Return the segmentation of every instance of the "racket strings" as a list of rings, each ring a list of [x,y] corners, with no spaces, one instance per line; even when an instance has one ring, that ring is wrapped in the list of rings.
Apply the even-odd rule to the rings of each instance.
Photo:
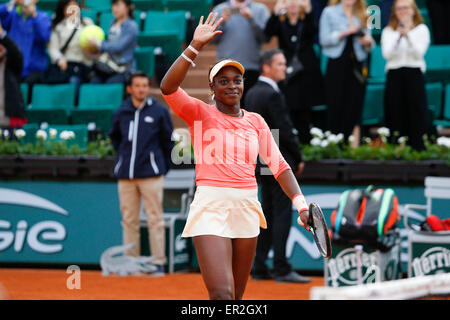
[[[317,239],[319,245],[319,249],[323,254],[327,254],[327,249],[329,240],[328,239],[328,232],[326,224],[322,215],[319,210],[312,210],[312,217],[314,233],[313,234]]]

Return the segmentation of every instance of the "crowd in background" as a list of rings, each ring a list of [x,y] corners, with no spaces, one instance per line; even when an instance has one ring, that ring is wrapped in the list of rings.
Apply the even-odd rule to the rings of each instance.
[[[232,58],[241,62],[246,69],[244,95],[258,79],[261,46],[275,36],[287,60],[287,80],[280,84],[301,142],[309,144],[313,105],[326,105],[328,116],[327,129],[336,134],[343,133],[346,138],[353,136],[359,139],[362,111],[370,53],[376,44],[368,24],[367,3],[361,0],[278,0],[271,13],[264,3],[250,0],[214,1],[212,10],[225,18],[221,26],[223,34],[215,40],[218,59]],[[136,67],[134,56],[139,28],[133,18],[133,5],[131,0],[111,0],[113,17],[105,41],[91,40],[87,47],[81,48],[79,38],[82,28],[96,23],[88,18],[81,18],[74,29],[75,16],[81,11],[72,9],[80,4],[75,0],[60,0],[52,17],[40,9],[37,0],[13,0],[0,6],[1,33],[0,38],[0,73],[6,77],[0,76],[0,126],[16,128],[25,124],[25,107],[31,102],[32,86],[37,83],[73,83],[78,90],[82,83],[125,83],[128,76]],[[424,75],[426,68],[424,56],[430,44],[430,33],[414,0],[380,0],[382,27],[381,45],[387,73],[385,107],[386,125],[403,136],[408,136],[413,147],[419,149],[423,148],[422,135],[428,131]],[[450,13],[450,3],[442,0],[427,0],[434,40],[438,44],[450,44],[448,20],[444,17]],[[102,69],[98,62],[106,56],[120,66],[120,72]],[[322,74],[317,46],[328,59],[326,71]],[[28,96],[20,97],[20,83],[28,83]]]

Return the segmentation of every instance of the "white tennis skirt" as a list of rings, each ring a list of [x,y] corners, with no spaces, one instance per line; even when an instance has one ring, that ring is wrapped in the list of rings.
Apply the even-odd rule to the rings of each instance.
[[[258,199],[258,193],[257,189],[245,189],[221,187],[203,186],[198,186],[193,201],[190,206],[190,209],[182,237],[192,237],[202,235],[215,235],[228,238],[248,238],[257,237],[260,232],[260,227],[265,229],[267,226],[261,205]]]

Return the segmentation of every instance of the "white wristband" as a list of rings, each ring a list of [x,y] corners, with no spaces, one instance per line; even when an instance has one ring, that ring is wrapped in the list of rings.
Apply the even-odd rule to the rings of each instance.
[[[308,206],[304,197],[302,194],[297,194],[293,199],[292,201],[294,206],[300,214],[303,211],[309,211]]]
[[[189,49],[194,53],[197,55],[199,54],[199,51],[195,49],[195,48],[190,45],[189,44],[188,49]]]
[[[182,52],[181,57],[182,57],[189,62],[190,62],[193,67],[194,67],[196,66],[194,62],[188,57],[183,53]]]

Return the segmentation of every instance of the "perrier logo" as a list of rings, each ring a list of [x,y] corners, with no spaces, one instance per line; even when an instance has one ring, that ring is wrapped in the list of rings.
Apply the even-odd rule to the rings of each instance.
[[[334,259],[329,259],[327,263],[328,267],[329,277],[331,281],[330,285],[334,286],[341,285],[356,285],[358,280],[357,269],[357,254],[355,249],[351,248],[343,249]],[[368,278],[371,273],[369,270],[373,266],[377,266],[377,252],[370,253],[362,252],[360,257],[361,261],[362,282],[368,282]]]
[[[424,252],[420,257],[413,258],[412,265],[413,276],[418,276],[450,272],[450,250],[446,248],[442,247],[432,247]]]

